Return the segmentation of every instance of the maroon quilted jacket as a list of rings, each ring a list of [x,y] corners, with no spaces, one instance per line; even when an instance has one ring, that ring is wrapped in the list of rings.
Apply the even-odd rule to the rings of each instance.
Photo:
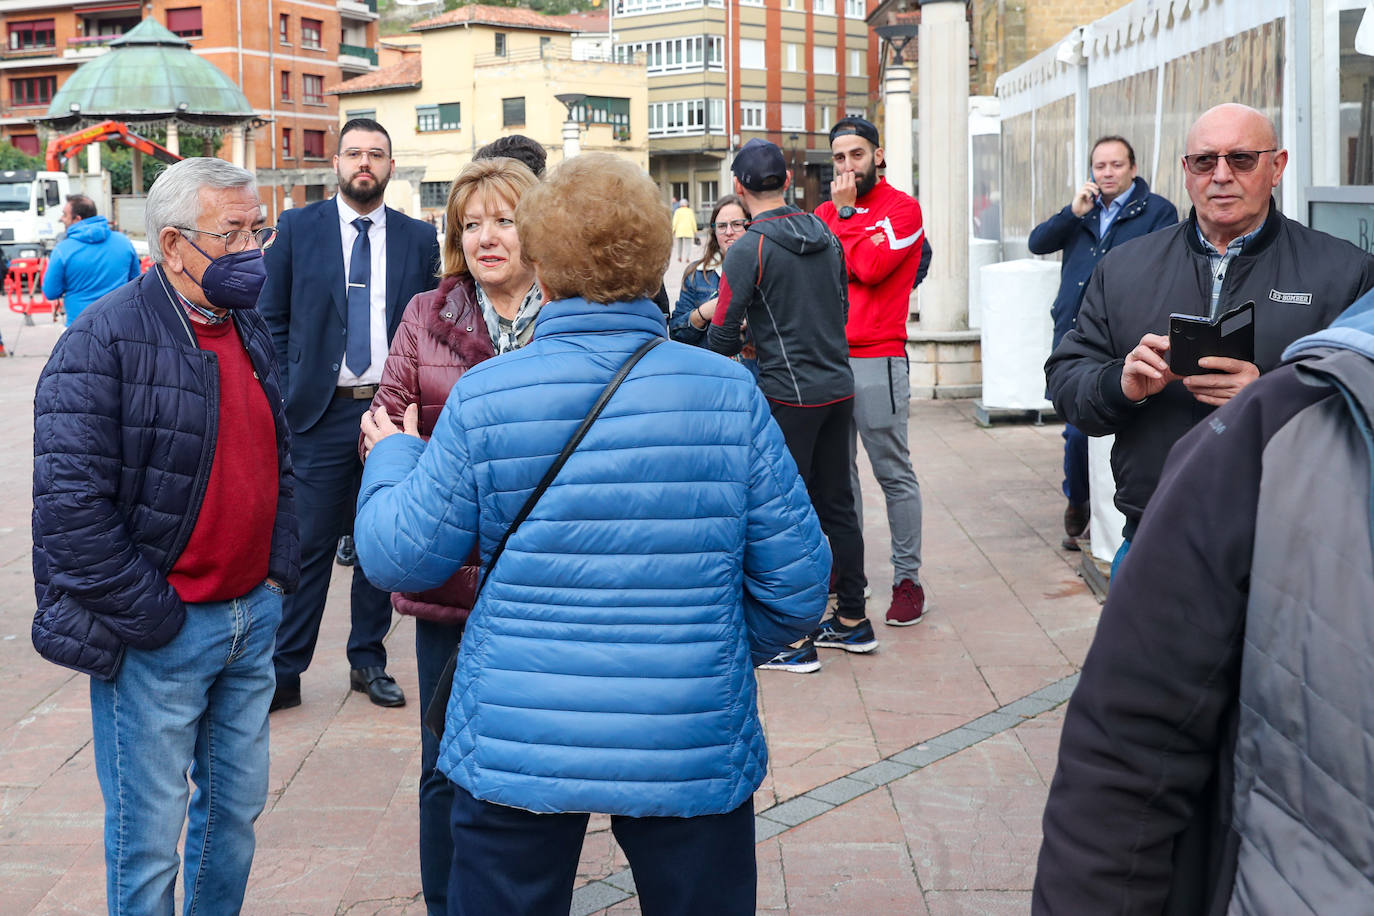
[[[372,409],[383,406],[399,428],[406,405],[419,403],[419,435],[428,440],[453,386],[465,370],[495,355],[470,274],[443,278],[437,289],[417,294],[408,304],[392,343]],[[397,612],[436,622],[455,624],[465,621],[471,609],[481,569],[475,551],[469,562],[444,585],[422,593],[393,593],[393,604]]]

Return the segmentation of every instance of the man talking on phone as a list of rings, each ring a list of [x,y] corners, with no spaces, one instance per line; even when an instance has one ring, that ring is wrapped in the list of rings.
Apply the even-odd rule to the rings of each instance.
[[[1125,556],[1172,445],[1196,423],[1279,363],[1283,349],[1300,337],[1324,328],[1374,284],[1374,258],[1347,242],[1307,228],[1281,214],[1273,197],[1288,160],[1271,119],[1253,108],[1229,102],[1208,110],[1191,126],[1180,163],[1193,210],[1186,221],[1116,247],[1101,262],[1088,281],[1076,326],[1063,337],[1045,365],[1049,395],[1061,417],[1088,435],[1116,435],[1111,461],[1117,487],[1115,503],[1125,516],[1124,541],[1113,567]],[[1198,361],[1203,373],[1184,377],[1170,372],[1168,326],[1171,312],[1216,318],[1248,301],[1254,301],[1254,353],[1251,361],[1213,356]]]
[[[1062,251],[1061,284],[1052,308],[1055,348],[1076,322],[1086,285],[1098,263],[1113,247],[1178,222],[1177,210],[1169,200],[1151,191],[1146,181],[1138,176],[1135,151],[1125,137],[1105,135],[1094,143],[1090,157],[1091,175],[1068,205],[1033,229],[1027,241],[1031,253],[1042,255]],[[1088,460],[1087,435],[1069,422],[1062,431],[1065,442],[1063,492],[1066,499],[1064,548],[1077,551],[1077,538],[1085,532],[1089,518]]]

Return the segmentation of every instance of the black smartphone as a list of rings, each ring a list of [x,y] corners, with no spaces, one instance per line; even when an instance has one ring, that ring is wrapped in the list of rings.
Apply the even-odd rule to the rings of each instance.
[[[1247,302],[1215,319],[1175,313],[1170,315],[1170,337],[1169,360],[1170,368],[1175,374],[1183,376],[1209,373],[1219,371],[1200,368],[1197,361],[1204,357],[1226,357],[1254,363],[1254,301]]]

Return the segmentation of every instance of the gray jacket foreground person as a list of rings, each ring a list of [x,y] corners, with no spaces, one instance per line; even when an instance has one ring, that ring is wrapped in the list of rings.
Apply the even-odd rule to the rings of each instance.
[[[1064,722],[1058,765],[1046,809],[1033,904],[1035,914],[1236,914],[1342,916],[1374,912],[1374,784],[1369,770],[1374,737],[1374,526],[1371,519],[1371,462],[1374,456],[1374,293],[1359,300],[1330,329],[1299,340],[1283,355],[1294,360],[1260,379],[1177,443],[1140,528],[1139,536],[1112,589]]]

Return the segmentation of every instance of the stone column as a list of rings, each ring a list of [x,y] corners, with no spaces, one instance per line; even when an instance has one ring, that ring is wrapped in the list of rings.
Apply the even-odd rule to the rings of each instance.
[[[87,172],[91,175],[99,175],[101,172],[101,143],[92,143],[86,147],[87,155]]]
[[[138,196],[143,195],[143,153],[134,148],[131,153],[131,194]]]
[[[256,162],[257,140],[251,127],[244,130],[244,168],[251,172],[256,172]]]
[[[167,125],[166,130],[166,140],[165,145],[168,150],[174,154],[180,155],[179,150],[179,129],[176,120],[170,120]]]
[[[920,203],[935,254],[930,271],[918,292],[919,320],[909,330],[912,390],[918,396],[969,397],[978,395],[981,384],[979,332],[969,330],[968,242],[970,235],[968,141],[969,32],[963,0],[921,0],[922,18],[919,31]],[[895,171],[889,166],[889,182]]]
[[[562,147],[563,157],[565,161],[580,155],[580,124],[571,119],[564,122],[562,129]]]
[[[904,64],[889,63],[884,84],[884,99],[886,119],[883,141],[886,168],[885,175],[890,185],[907,194],[913,194],[912,171],[912,129],[911,78],[910,69]]]
[[[236,166],[243,167],[245,159],[245,147],[244,136],[245,132],[243,126],[236,126],[231,129],[230,135],[231,137],[231,155],[230,162]]]

